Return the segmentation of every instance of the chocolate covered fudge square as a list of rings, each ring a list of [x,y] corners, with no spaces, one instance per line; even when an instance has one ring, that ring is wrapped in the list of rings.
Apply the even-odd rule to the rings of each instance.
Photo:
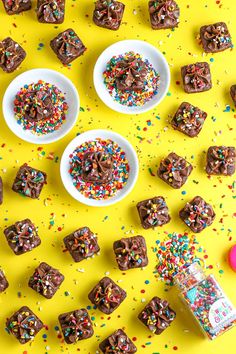
[[[15,336],[18,341],[22,344],[24,344],[34,339],[35,337],[38,333],[43,327],[43,323],[42,322],[27,306],[23,306],[8,319],[7,319],[6,323],[6,327],[9,332],[10,333]]]
[[[145,229],[147,229],[158,226],[162,226],[170,221],[169,211],[166,203],[164,198],[160,196],[142,201],[137,204],[137,208],[139,215],[142,227]]]
[[[171,124],[174,129],[179,131],[190,137],[197,137],[200,132],[207,117],[207,113],[203,111],[199,108],[187,102],[183,102],[179,107],[174,116],[171,122]]]
[[[29,166],[26,163],[22,165],[18,171],[12,187],[12,190],[24,196],[34,199],[38,199],[42,190],[43,186],[47,183],[47,174],[42,171],[41,171]]]
[[[163,29],[173,28],[177,26],[179,22],[180,10],[178,5],[175,1],[171,0],[156,0],[152,1],[149,1],[149,5],[148,3],[149,9],[150,19],[151,25],[154,30]]]
[[[55,53],[60,61],[61,61],[63,65],[67,65],[80,56],[85,52],[86,48],[79,37],[78,36],[73,29],[68,29],[63,32],[62,32],[50,42],[50,45],[52,49]]]
[[[34,248],[38,247],[41,243],[41,241],[38,235],[37,230],[37,229],[30,219],[25,219],[21,221],[19,221],[9,227],[7,227],[4,231],[5,236],[10,247],[16,255],[20,255],[33,250]]]
[[[37,0],[37,13],[38,21],[42,23],[60,24],[63,23],[64,19],[65,7],[65,0]]]
[[[125,5],[121,2],[113,0],[99,0],[95,2],[95,8],[93,14],[93,20],[96,25],[105,28],[112,30],[118,30],[120,26],[122,19],[125,7]]]
[[[232,42],[230,34],[227,27],[226,23],[222,22],[218,22],[218,23],[208,25],[200,27],[200,36],[204,51],[208,53],[214,53],[223,51],[229,48],[232,48]]]
[[[118,329],[108,337],[99,344],[99,347],[101,351],[105,354],[109,353],[114,354],[133,354],[137,352],[137,348],[131,340],[122,329]]]
[[[186,93],[194,93],[203,92],[211,89],[212,86],[210,69],[209,64],[206,62],[197,62],[197,63],[184,66],[181,68],[181,72],[183,83],[184,89]]]
[[[191,164],[186,160],[178,155],[172,152],[165,158],[161,160],[160,165],[157,172],[158,175],[161,179],[172,187],[176,189],[178,189],[182,187],[186,182],[188,177],[192,171],[193,168]]]
[[[95,234],[91,232],[91,230],[87,227],[82,227],[64,238],[64,243],[66,248],[70,253],[75,262],[79,262],[87,258],[92,257],[92,256],[100,251],[100,249],[97,242],[97,238]]]
[[[146,325],[149,330],[153,333],[158,335],[162,333],[165,329],[171,325],[176,316],[176,314],[174,310],[170,308],[169,303],[165,300],[161,299],[158,297],[153,297],[153,298],[145,307],[138,316],[138,317],[143,324]]]
[[[236,85],[232,85],[230,89],[230,94],[234,103],[235,107],[236,105]]]
[[[10,73],[14,71],[18,68],[25,58],[26,57],[26,53],[22,47],[10,37],[6,37],[3,41],[0,42],[0,66],[5,73]]]
[[[1,176],[0,179],[0,206],[3,202],[3,184]]]
[[[99,310],[106,314],[110,314],[115,310],[116,310],[126,297],[126,292],[116,284],[113,280],[108,277],[103,277],[99,282],[91,291],[88,296],[89,300],[95,305],[96,305]]]
[[[113,178],[113,158],[111,154],[103,152],[97,151],[88,152],[85,152],[85,153],[82,160],[82,178],[84,182],[100,184],[106,184],[110,182]]]
[[[2,0],[3,2],[4,7],[8,15],[11,15],[18,14],[24,11],[30,10],[32,5],[31,2],[31,0]]]
[[[219,175],[230,176],[234,174],[235,173],[236,157],[236,151],[235,147],[217,146],[211,146],[208,150],[207,155],[207,159],[206,172],[210,175]]]
[[[123,271],[130,269],[135,268],[145,267],[148,263],[147,249],[145,240],[143,236],[138,235],[133,237],[127,238],[123,238],[119,240],[114,242],[113,247],[119,269]]]
[[[62,314],[58,317],[64,338],[66,343],[68,344],[72,344],[85,339],[92,337],[94,332],[93,330],[92,323],[90,319],[89,315],[86,309],[80,309],[78,310],[77,310],[65,313]]]
[[[57,291],[64,280],[64,276],[56,269],[44,262],[42,262],[35,270],[34,274],[30,277],[28,285],[30,287],[41,295],[48,299],[51,299]]]
[[[0,293],[4,292],[7,288],[8,288],[9,284],[5,276],[4,272],[0,269]]]
[[[215,218],[215,213],[211,205],[206,202],[202,197],[198,196],[196,196],[196,197],[186,204],[182,210],[180,210],[179,215],[180,217],[187,226],[195,233],[199,233],[212,224]]]

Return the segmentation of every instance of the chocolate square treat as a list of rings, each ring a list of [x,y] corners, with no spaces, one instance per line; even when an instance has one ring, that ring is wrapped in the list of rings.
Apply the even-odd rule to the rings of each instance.
[[[119,240],[114,242],[113,247],[119,269],[123,271],[133,268],[137,268],[144,267],[148,264],[147,249],[145,240],[143,236],[138,235],[133,237],[127,238],[123,238]]]
[[[96,305],[99,310],[106,314],[110,314],[115,310],[116,310],[126,297],[126,292],[116,284],[113,280],[108,277],[103,277],[99,282],[92,290],[89,294],[88,297],[91,302],[95,305]]]
[[[183,102],[179,107],[173,118],[171,122],[171,124],[174,129],[179,131],[190,137],[196,137],[202,129],[204,122],[207,117],[207,113],[187,102]]]
[[[10,73],[17,69],[26,57],[26,53],[22,47],[10,37],[6,37],[3,41],[0,42],[0,66],[6,73]]]
[[[206,62],[197,62],[197,63],[184,66],[181,69],[181,73],[185,92],[188,93],[194,93],[206,91],[211,89],[212,86],[210,69],[209,64]]]
[[[77,310],[62,314],[58,317],[63,334],[65,340],[67,344],[72,344],[77,342],[78,341],[92,337],[94,332],[93,330],[92,323],[90,319],[89,315],[86,309],[80,309],[78,310]]]
[[[33,250],[35,248],[41,244],[41,241],[38,235],[37,230],[37,229],[30,219],[25,219],[21,221],[19,221],[4,230],[4,233],[6,237],[8,243],[10,247],[16,255],[20,255]]]
[[[204,51],[208,53],[214,53],[222,51],[233,47],[230,34],[227,27],[226,23],[222,22],[219,22],[214,24],[203,26],[200,29],[200,36],[202,43]]]
[[[206,172],[210,175],[222,175],[229,176],[233,175],[235,171],[236,159],[236,151],[235,147],[217,146],[211,146],[208,150],[207,155],[207,159]]]
[[[126,6],[122,3],[118,1],[112,0],[99,0],[95,2],[95,7],[93,15],[93,20],[96,25],[102,27],[113,30],[118,30],[120,26],[122,19],[125,7]]]
[[[20,12],[26,11],[31,9],[31,0],[2,0],[3,2],[3,4],[8,15],[12,15],[22,13]]]
[[[180,11],[178,4],[173,0],[155,0],[153,1],[149,1],[149,8],[150,20],[152,28],[156,30],[160,29],[164,29],[173,28],[177,26],[178,26],[179,21]]]
[[[180,210],[179,215],[180,217],[184,222],[194,233],[198,233],[205,229],[206,227],[211,225],[213,222],[215,218],[215,213],[211,205],[207,203],[204,199],[199,196],[196,196],[196,197],[186,204],[182,210]]]
[[[37,0],[37,13],[38,21],[42,23],[60,24],[63,23],[64,19],[65,7],[65,0]]]
[[[47,182],[47,180],[46,182],[47,177],[46,173],[36,169],[29,166],[26,163],[22,165],[18,171],[12,187],[12,190],[24,196],[29,197],[33,199],[38,199],[41,192],[43,187]]]
[[[172,152],[165,158],[160,162],[160,164],[159,168],[157,172],[158,175],[161,179],[172,187],[176,189],[181,188],[185,183],[193,168],[192,165],[183,158]]]
[[[107,354],[107,353],[114,354],[133,354],[137,352],[137,348],[131,340],[122,329],[118,329],[108,337],[99,344],[99,347],[102,352],[102,353]]]
[[[141,223],[144,229],[148,229],[156,226],[160,226],[165,224],[169,222],[171,218],[170,219],[168,208],[167,206],[164,198],[160,196],[159,196],[157,197],[156,197],[139,202],[137,205],[138,212],[140,217]]]
[[[232,85],[230,89],[230,94],[234,103],[235,107],[236,105],[236,85]]]
[[[80,56],[85,52],[86,48],[76,33],[72,29],[68,29],[63,32],[62,32],[50,42],[50,45],[52,49],[55,53],[60,61],[61,61],[63,65],[67,65]]]
[[[88,227],[82,227],[64,238],[64,242],[65,246],[70,253],[75,262],[79,262],[87,258],[92,257],[92,256],[100,251],[100,249],[97,242],[97,238],[95,234],[94,235]]]
[[[112,180],[113,178],[113,159],[111,154],[107,154],[103,152],[86,152],[83,157],[82,164],[82,179],[86,182],[100,184],[106,184]]]
[[[146,325],[149,330],[153,333],[158,335],[162,333],[167,327],[169,327],[173,320],[175,319],[176,315],[175,311],[170,308],[169,303],[165,300],[161,299],[158,297],[153,297],[151,301],[147,304],[143,310],[138,316],[138,317],[142,323]]]
[[[1,176],[0,179],[0,206],[3,202],[3,184]]]
[[[1,269],[0,272],[0,293],[4,292],[7,288],[8,288],[9,284],[7,280],[3,271]]]
[[[34,339],[38,332],[43,328],[43,324],[41,320],[26,306],[23,306],[8,319],[7,318],[6,324],[7,330],[16,337],[17,340],[22,344],[24,344]]]
[[[29,288],[30,287],[41,295],[48,299],[51,299],[59,288],[62,283],[64,280],[64,276],[56,269],[44,262],[42,262],[35,270],[34,274],[30,277],[28,284]]]

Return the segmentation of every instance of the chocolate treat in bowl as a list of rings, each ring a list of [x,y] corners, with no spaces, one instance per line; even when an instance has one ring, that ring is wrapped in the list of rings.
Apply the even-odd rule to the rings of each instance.
[[[150,20],[152,28],[156,30],[160,29],[164,29],[173,28],[177,26],[178,26],[179,21],[180,11],[178,4],[173,0],[153,0],[148,3],[149,8]]]
[[[38,21],[42,23],[60,24],[64,21],[65,7],[65,0],[38,0],[37,3],[37,13]]]
[[[0,293],[4,292],[4,291],[8,288],[9,284],[3,271],[0,268]]]
[[[169,303],[165,300],[161,299],[158,297],[153,297],[153,298],[145,307],[138,316],[138,317],[143,324],[146,325],[149,330],[153,333],[158,335],[162,333],[165,329],[169,327],[173,321],[175,319],[176,315],[175,311],[170,308]]]
[[[202,43],[204,51],[208,53],[214,53],[218,52],[223,51],[229,48],[232,48],[233,46],[230,34],[227,27],[226,23],[222,22],[212,24],[200,27],[200,36]]]
[[[25,107],[25,118],[29,121],[42,121],[42,120],[50,118],[53,114],[53,104],[51,95],[49,95],[45,90],[39,91],[35,89],[35,90],[31,91],[31,93],[27,92],[23,98],[26,104]]]
[[[120,26],[122,19],[125,7],[125,5],[121,2],[114,0],[99,0],[95,2],[95,7],[93,15],[93,20],[96,25],[102,27],[112,30],[118,30]]]
[[[100,184],[105,184],[109,182],[113,179],[113,160],[112,155],[107,153],[101,152],[97,151],[99,152],[88,152],[84,154],[82,162],[82,179],[86,182]]]
[[[206,62],[197,62],[197,63],[184,66],[181,68],[181,72],[183,83],[184,89],[186,93],[194,93],[203,92],[211,89],[212,87],[211,76],[210,67],[208,63]]]
[[[41,295],[48,299],[51,299],[55,294],[64,280],[64,276],[56,269],[44,262],[42,262],[35,270],[34,274],[30,277],[28,284],[28,286],[34,290]]]
[[[86,309],[81,309],[77,310],[65,313],[62,314],[58,317],[64,338],[66,343],[68,344],[72,344],[85,339],[90,338],[93,334],[94,333],[92,323],[89,315]]]
[[[232,85],[230,89],[230,94],[234,103],[235,107],[236,105],[236,85]]]
[[[3,2],[4,7],[8,15],[13,15],[18,14],[24,11],[30,10],[32,5],[31,2],[31,0],[2,0]]]
[[[160,196],[152,198],[139,202],[137,205],[137,207],[142,227],[145,229],[147,229],[158,226],[162,226],[170,221],[169,211],[164,198]]]
[[[183,158],[172,152],[165,158],[161,160],[160,165],[157,172],[158,175],[161,179],[172,187],[176,189],[181,188],[186,182],[188,177],[192,171],[193,167],[192,166],[188,161]]]
[[[18,341],[22,344],[24,344],[34,339],[35,337],[38,333],[43,327],[43,323],[42,322],[27,306],[23,306],[10,317],[6,322],[6,327],[8,332],[15,336]]]
[[[236,159],[236,151],[235,147],[217,146],[211,146],[208,150],[207,155],[207,159],[206,172],[210,175],[219,175],[230,176],[234,174],[235,173]]]
[[[110,314],[117,309],[122,302],[123,302],[126,297],[126,292],[120,287],[111,279],[108,277],[103,277],[98,283],[91,291],[88,296],[89,300],[95,305],[96,305],[99,310],[106,314]]]
[[[0,206],[3,202],[3,184],[1,176],[0,177]]]
[[[26,220],[19,221],[4,230],[4,233],[7,240],[8,244],[13,251],[16,255],[20,255],[33,250],[34,248],[38,247],[41,243],[41,241],[38,235],[37,230],[37,229],[30,219],[24,219]]]
[[[25,58],[26,57],[26,53],[22,47],[10,37],[6,38],[0,42],[0,66],[5,73],[10,73],[14,71],[18,68]]]
[[[136,347],[132,341],[126,334],[122,329],[118,329],[99,344],[99,347],[102,352],[102,353],[106,354],[110,353],[111,354],[133,354],[137,352],[137,348]]]
[[[61,61],[63,65],[67,65],[80,56],[85,52],[86,48],[81,40],[78,36],[73,29],[70,28],[58,34],[55,38],[51,40],[50,45],[52,49],[55,53],[60,61]]]

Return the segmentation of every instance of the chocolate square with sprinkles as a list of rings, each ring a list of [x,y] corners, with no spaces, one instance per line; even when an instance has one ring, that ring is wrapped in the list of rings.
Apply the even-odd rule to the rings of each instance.
[[[65,9],[65,0],[37,0],[37,11],[36,9],[38,20],[39,22],[44,23],[59,24],[63,23],[64,19]]]
[[[193,168],[191,164],[186,160],[178,155],[172,152],[165,158],[161,160],[160,165],[157,172],[158,175],[161,179],[172,187],[176,189],[181,188],[186,182],[188,177],[192,171]]]
[[[116,284],[113,280],[108,277],[103,277],[98,283],[91,291],[88,296],[89,300],[95,305],[96,305],[99,310],[106,314],[110,314],[115,310],[116,310],[126,297],[126,292]]]
[[[236,85],[232,85],[230,88],[230,94],[235,106],[236,106]]]
[[[148,3],[149,9],[150,19],[151,25],[154,30],[173,28],[177,26],[178,26],[179,21],[180,11],[178,4],[173,0],[155,0],[153,1],[149,1],[149,5]]]
[[[30,10],[32,5],[31,0],[2,0],[4,7],[8,15],[13,15],[18,14],[24,11]]]
[[[58,317],[64,338],[67,344],[72,344],[77,342],[78,341],[86,339],[92,337],[94,332],[93,329],[92,323],[90,319],[89,315],[86,309],[81,309],[77,310],[65,313],[62,314]]]
[[[122,19],[125,7],[125,5],[121,2],[114,0],[99,0],[95,2],[95,8],[93,14],[93,20],[96,25],[105,28],[112,30],[118,30],[120,26]]]
[[[228,29],[226,23],[222,22],[218,22],[218,23],[208,25],[200,27],[200,36],[204,51],[208,53],[214,53],[218,52],[223,51],[229,48],[232,48],[233,46],[230,34]]]
[[[198,62],[196,63],[184,66],[181,68],[181,72],[183,83],[184,89],[186,93],[194,93],[203,92],[211,89],[212,87],[211,76],[210,67],[208,63],[206,62]]]
[[[182,210],[180,210],[179,215],[180,217],[187,226],[195,233],[199,233],[212,224],[215,218],[215,213],[211,205],[206,202],[202,197],[198,196],[196,196],[196,197],[186,204]]]
[[[19,221],[4,230],[4,233],[6,237],[8,243],[10,247],[16,255],[20,255],[33,250],[34,248],[38,247],[41,243],[41,241],[38,235],[37,230],[37,229],[30,219],[25,219],[21,221]]]
[[[101,351],[105,354],[109,353],[114,354],[133,354],[137,352],[137,348],[131,340],[122,329],[118,329],[99,344],[99,347]]]
[[[173,321],[175,319],[176,315],[175,311],[170,307],[168,302],[165,300],[161,299],[158,297],[153,297],[152,299],[145,307],[138,316],[138,317],[143,324],[147,326],[148,329],[153,333],[158,335],[162,333]]]
[[[5,73],[10,73],[16,70],[21,64],[25,58],[26,54],[25,50],[21,47],[19,43],[15,42],[12,38],[8,37],[6,38],[0,42],[0,66]]]
[[[137,204],[137,207],[141,223],[144,229],[147,229],[158,226],[162,226],[170,221],[169,211],[164,198],[160,196],[142,201]]]
[[[236,157],[236,151],[235,147],[217,146],[211,146],[208,150],[207,155],[207,159],[206,172],[210,175],[221,175],[230,176],[234,174],[235,173]]]
[[[8,319],[7,319],[6,323],[6,327],[7,331],[16,337],[17,340],[22,344],[24,344],[34,339],[38,332],[43,328],[43,324],[41,320],[26,306],[23,306]]]
[[[55,53],[60,61],[61,61],[63,65],[67,65],[80,56],[85,52],[86,48],[79,37],[78,36],[73,29],[68,29],[64,31],[58,34],[59,35],[52,40],[51,39],[50,45],[52,49]]]
[[[0,177],[0,206],[3,202],[3,184],[1,176]]]
[[[197,137],[200,132],[207,117],[207,113],[187,102],[183,102],[179,107],[173,118],[171,122],[171,124],[174,129],[179,131],[190,137]]]
[[[42,171],[41,171],[29,166],[26,163],[22,165],[18,171],[12,187],[12,190],[22,195],[30,198],[35,199],[39,198],[41,192],[43,187],[47,182],[47,174]]]
[[[97,238],[95,234],[91,232],[91,230],[87,227],[82,227],[72,233],[66,237],[64,239],[64,243],[66,248],[70,253],[75,262],[79,262],[87,258],[92,257],[92,256],[100,251],[100,249],[97,242]]]
[[[119,269],[123,271],[130,269],[135,268],[145,267],[148,263],[147,249],[145,240],[143,236],[138,235],[133,237],[127,238],[123,238],[119,240],[114,242],[113,247]]]
[[[42,262],[35,270],[34,274],[30,277],[29,281],[28,286],[37,292],[41,295],[48,299],[51,299],[57,291],[64,280],[64,276],[56,269],[44,262]]]
[[[0,293],[4,292],[4,291],[8,288],[9,284],[3,271],[0,268]]]

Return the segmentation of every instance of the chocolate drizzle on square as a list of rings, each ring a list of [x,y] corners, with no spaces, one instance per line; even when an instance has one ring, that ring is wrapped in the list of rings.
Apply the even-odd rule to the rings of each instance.
[[[37,13],[38,21],[42,23],[60,24],[64,21],[65,5],[65,0],[38,0],[37,3]]]
[[[0,268],[0,293],[4,292],[4,291],[8,288],[9,284],[3,271]]]
[[[118,30],[120,26],[122,19],[125,7],[126,6],[122,3],[118,1],[114,0],[99,0],[95,2],[95,7],[93,15],[93,20],[96,25],[102,27],[112,30]]]
[[[133,342],[131,340],[122,329],[118,329],[104,340],[100,343],[99,347],[104,354],[132,354],[136,353],[137,349]]]
[[[82,164],[82,178],[85,182],[92,183],[101,184],[105,184],[109,182],[113,179],[113,159],[111,154],[107,154],[103,152],[86,152],[83,157]]]
[[[3,202],[3,184],[1,176],[0,177],[0,206]]]
[[[31,2],[31,0],[2,0],[3,2],[3,4],[8,15],[13,15],[18,14],[24,11],[30,10],[32,5]]]
[[[234,103],[235,107],[236,105],[236,85],[232,85],[230,89],[230,94]]]
[[[0,42],[0,66],[6,73],[10,73],[14,71],[18,68],[25,58],[26,57],[26,53],[22,47],[10,37],[6,37],[3,41]]]
[[[226,50],[226,49],[231,48],[233,47],[230,34],[227,27],[226,23],[222,22],[219,22],[214,24],[203,26],[200,29],[200,36],[202,43],[204,51],[210,53],[214,53]]]
[[[222,175],[229,176],[233,175],[235,171],[236,159],[236,151],[235,147],[217,146],[211,146],[208,150],[207,155],[207,159],[206,172],[210,175]]]
[[[169,212],[164,198],[160,196],[156,197],[139,202],[137,205],[138,212],[140,217],[141,223],[144,229],[148,229],[154,227],[163,225],[169,222],[170,220]]]
[[[161,29],[173,28],[177,26],[178,26],[179,21],[180,11],[178,4],[173,0],[156,0],[152,1],[149,1],[149,8],[150,20],[152,28],[156,30]]]
[[[205,91],[210,90],[212,86],[210,68],[208,63],[206,62],[197,62],[197,63],[184,66],[181,69],[181,73],[185,92],[190,93],[196,93]]]

